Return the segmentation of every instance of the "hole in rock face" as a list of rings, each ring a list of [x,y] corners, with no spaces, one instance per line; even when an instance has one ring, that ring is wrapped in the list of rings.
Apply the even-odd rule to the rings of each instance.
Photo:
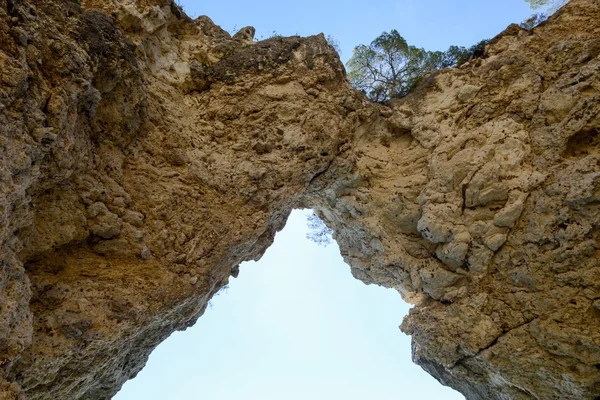
[[[568,157],[582,158],[591,154],[598,154],[600,151],[600,131],[593,129],[589,130],[584,130],[573,135],[568,140],[565,152],[565,156]]]
[[[193,327],[184,332],[175,333],[155,350],[144,369],[115,396],[115,400],[192,399],[230,400],[237,399],[347,399],[464,399],[462,395],[440,384],[410,360],[410,338],[397,329],[409,307],[396,291],[372,285],[368,286],[353,278],[335,243],[323,247],[308,239],[307,219],[311,211],[293,211],[284,230],[276,235],[275,241],[260,261],[242,264],[239,278],[230,280],[228,289],[212,299],[212,305]]]

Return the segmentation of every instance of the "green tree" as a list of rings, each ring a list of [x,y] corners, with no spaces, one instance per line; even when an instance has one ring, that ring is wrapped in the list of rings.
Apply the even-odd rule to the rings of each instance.
[[[532,9],[538,9],[544,7],[548,7],[548,11],[551,13],[555,12],[557,9],[561,7],[569,1],[570,0],[524,0],[528,3],[529,3]]]
[[[383,33],[368,45],[360,45],[354,48],[352,56],[347,64],[349,81],[355,88],[364,92],[372,101],[381,102],[405,96],[418,86],[426,75],[438,69],[462,65],[474,57],[482,57],[485,52],[485,46],[490,40],[483,40],[475,45],[468,48],[460,46],[450,46],[446,52],[434,51],[429,51],[409,45],[396,29]],[[550,14],[565,4],[570,0],[525,0],[534,10],[545,6]],[[521,26],[526,29],[531,29],[547,19],[549,14],[541,11],[522,22]]]
[[[318,245],[326,247],[334,241],[332,237],[333,231],[325,225],[325,224],[318,216],[315,211],[314,211],[307,216],[307,224],[309,230],[305,237]]]
[[[542,7],[549,3],[550,0],[524,0],[528,3],[529,3],[532,9],[537,9]]]
[[[335,39],[332,35],[327,35],[326,39],[329,45],[333,47],[335,51],[339,54],[343,53],[342,52],[339,41]]]
[[[417,87],[423,80],[424,76],[438,69],[456,66],[467,62],[471,57],[483,54],[483,50],[487,40],[469,48],[457,46],[451,46],[446,52],[436,51],[429,51],[409,45],[406,41],[395,29],[389,32],[384,32],[369,45],[360,45],[355,48],[352,56],[347,64],[349,81],[355,88],[364,92],[372,101],[381,102],[405,96]]]
[[[546,11],[533,14],[527,19],[521,22],[520,26],[526,29],[530,30],[548,19],[550,14],[554,13],[561,7],[571,0],[524,0],[529,3],[532,9],[536,9],[545,8]]]
[[[543,13],[537,13],[533,14],[527,19],[520,23],[520,26],[525,29],[530,30],[534,28],[540,24],[548,19],[548,14],[541,12]]]
[[[371,100],[380,102],[396,97],[401,97],[409,93],[418,83],[424,74],[436,69],[441,57],[428,52],[423,49],[408,45],[406,41],[395,29],[390,32],[384,32],[368,45],[360,45],[354,48],[352,56],[348,62],[348,75],[350,83],[356,88],[366,93]]]

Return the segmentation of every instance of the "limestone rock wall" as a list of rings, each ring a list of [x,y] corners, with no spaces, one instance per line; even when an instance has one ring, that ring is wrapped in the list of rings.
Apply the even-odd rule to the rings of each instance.
[[[398,289],[407,300],[416,304],[402,325],[403,331],[413,336],[413,360],[444,383],[460,390],[469,399],[593,399],[600,395],[600,339],[598,297],[600,218],[599,197],[600,61],[600,2],[575,1],[532,33],[513,25],[491,42],[483,59],[474,60],[458,69],[439,73],[415,94],[393,104],[393,112],[364,124],[352,148],[356,166],[341,180],[335,168],[328,171],[330,182],[316,188],[317,201],[308,201],[336,228],[337,240],[357,279]]]
[[[600,46],[599,0],[575,0],[532,33],[512,25],[488,46],[485,57],[434,75],[412,95],[387,105],[372,104],[348,85],[342,64],[323,36],[279,38],[253,43],[251,26],[232,37],[205,17],[192,20],[171,0],[53,1],[0,0],[0,255],[0,399],[107,399],[142,368],[151,350],[174,331],[191,326],[203,312],[210,297],[234,275],[240,262],[260,258],[294,207],[314,207],[334,230],[343,254],[358,279],[396,289],[415,306],[401,328],[413,336],[413,360],[442,382],[458,389],[470,399],[593,399],[600,395],[600,272],[598,261]]]

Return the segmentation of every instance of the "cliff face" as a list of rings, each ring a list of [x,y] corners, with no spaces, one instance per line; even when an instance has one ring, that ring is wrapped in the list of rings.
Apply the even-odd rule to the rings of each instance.
[[[192,325],[203,312],[210,297],[236,273],[239,262],[260,258],[294,207],[313,207],[335,231],[343,254],[356,278],[396,289],[415,306],[401,327],[413,337],[413,359],[435,377],[473,399],[592,399],[600,395],[600,267],[598,263],[600,203],[600,0],[575,0],[532,33],[512,25],[488,46],[485,57],[435,75],[413,94],[388,106],[372,104],[348,85],[342,64],[323,36],[282,38],[253,43],[251,26],[232,38],[204,16],[192,21],[171,0],[101,1],[0,0],[0,253],[0,399],[106,399],[142,368],[151,350],[172,332]]]

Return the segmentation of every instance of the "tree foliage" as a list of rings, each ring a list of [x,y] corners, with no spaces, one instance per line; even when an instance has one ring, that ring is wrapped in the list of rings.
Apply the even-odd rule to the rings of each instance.
[[[556,11],[571,0],[524,0],[529,3],[532,9],[536,9],[545,8],[545,11],[533,14],[527,19],[521,22],[520,26],[526,29],[530,30],[534,28],[540,24],[548,19],[550,14],[554,13]]]
[[[549,16],[545,13],[543,12],[541,13],[537,13],[533,14],[527,19],[520,23],[520,26],[525,29],[530,30],[534,28],[543,22],[547,20]]]
[[[570,0],[524,0],[528,3],[529,3],[532,9],[539,9],[539,8],[547,6],[552,8],[556,8],[560,7],[568,2]]]
[[[214,298],[218,296],[223,293],[227,293],[229,289],[229,285],[227,283],[226,285],[220,288],[218,292],[214,294],[213,298],[210,301],[209,299],[208,307],[211,309],[215,308],[214,307],[214,301],[213,303]]]
[[[532,9],[538,9],[544,7],[548,7],[548,11],[551,13],[555,12],[556,10],[566,4],[569,0],[524,0],[528,3],[529,3]]]
[[[333,231],[325,225],[325,223],[319,218],[317,214],[313,211],[307,217],[307,224],[310,231],[306,234],[306,238],[321,246],[325,247],[332,243],[333,239],[332,237]]]
[[[481,50],[487,41],[482,42],[470,48],[451,46],[446,52],[436,51],[429,51],[409,45],[396,29],[389,32],[384,32],[368,45],[360,45],[354,48],[353,54],[347,64],[349,81],[355,88],[364,92],[372,101],[381,102],[391,99],[405,96],[418,86],[426,75],[438,69],[459,65],[469,60],[477,51]]]
[[[549,0],[524,0],[528,3],[529,3],[532,9],[537,9],[542,7],[549,3]]]
[[[329,45],[333,47],[335,51],[339,54],[343,53],[342,52],[339,41],[336,39],[331,35],[327,35],[326,39]]]
[[[372,101],[381,102],[405,96],[421,84],[425,76],[439,69],[461,65],[474,57],[483,56],[485,47],[489,40],[484,40],[475,45],[468,48],[460,46],[450,46],[445,52],[437,51],[429,51],[409,45],[396,29],[383,33],[368,45],[360,45],[354,48],[352,56],[347,64],[349,81],[355,88],[364,92]],[[534,9],[545,7],[548,13],[544,12],[537,13],[521,23],[522,28],[531,29],[547,19],[550,14],[570,0],[525,0]]]
[[[401,97],[407,94],[417,85],[419,80],[425,73],[430,72],[435,68],[436,61],[425,50],[409,45],[406,41],[395,29],[390,32],[384,32],[369,45],[360,45],[355,48],[351,57],[347,64],[349,81],[354,87],[365,92],[374,101],[383,101],[395,97]]]

